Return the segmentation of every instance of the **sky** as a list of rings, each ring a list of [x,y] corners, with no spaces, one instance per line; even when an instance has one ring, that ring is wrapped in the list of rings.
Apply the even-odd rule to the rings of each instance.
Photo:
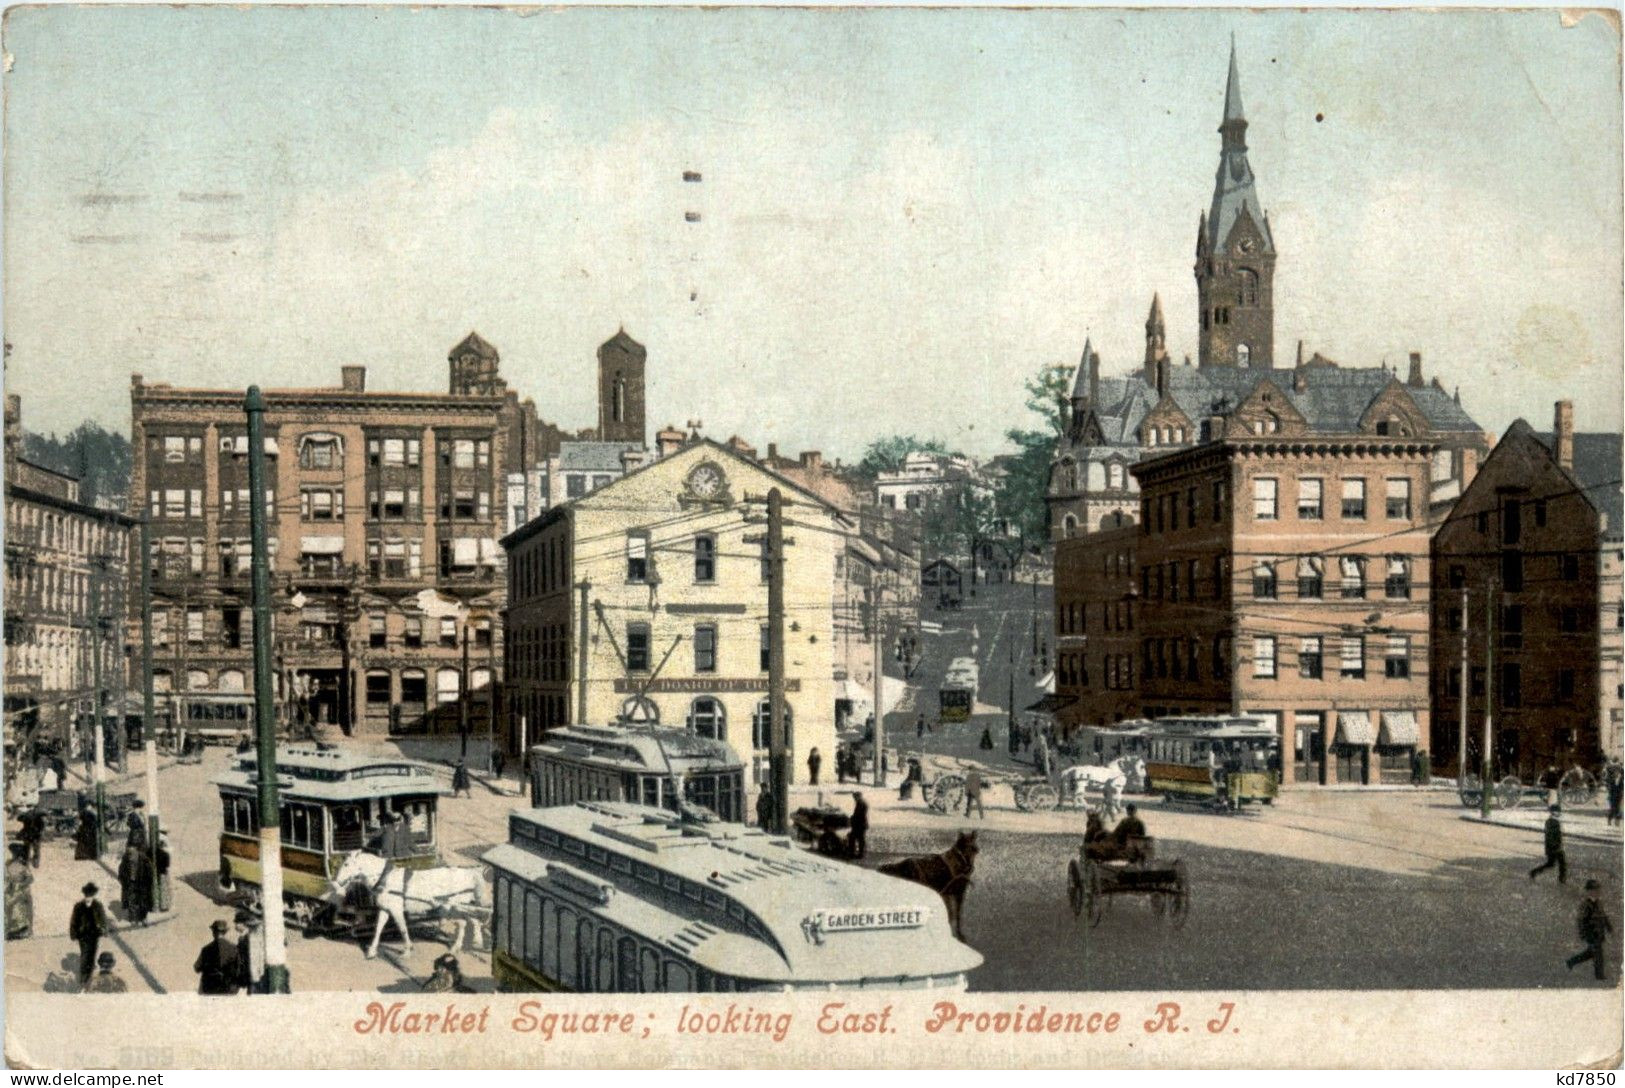
[[[1275,281],[1277,362],[1290,363],[1297,342],[1347,365],[1404,367],[1412,350],[1492,433],[1521,415],[1547,430],[1556,398],[1573,398],[1581,430],[1621,429],[1621,98],[1618,32],[1594,15],[1565,28],[1558,12],[1169,10],[201,8],[13,7],[5,16],[4,230],[6,389],[23,395],[25,427],[64,432],[85,418],[128,432],[130,373],[178,385],[337,386],[340,365],[367,365],[369,389],[444,389],[446,352],[472,328],[498,347],[507,380],[567,430],[595,422],[594,348],[622,327],[648,347],[649,429],[698,419],[708,434],[856,459],[873,438],[911,432],[981,456],[1001,451],[1006,427],[1031,424],[1021,381],[1045,365],[1076,363],[1087,335],[1110,376],[1138,366],[1151,294],[1161,291],[1173,357],[1196,353],[1195,236],[1213,188],[1230,37],[1236,40],[1251,162],[1278,251]]]

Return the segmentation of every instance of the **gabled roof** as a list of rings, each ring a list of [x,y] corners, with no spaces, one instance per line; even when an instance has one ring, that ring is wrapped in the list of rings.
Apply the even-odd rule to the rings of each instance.
[[[1625,494],[1622,490],[1622,465],[1625,461],[1625,442],[1620,434],[1583,432],[1574,434],[1573,469],[1570,473],[1591,503],[1606,517],[1605,536],[1618,539],[1625,528]],[[1530,433],[1550,451],[1555,449],[1555,436],[1550,432],[1534,433],[1531,428]],[[1524,421],[1518,420],[1512,426],[1516,427]]]
[[[472,353],[483,359],[499,360],[499,355],[496,348],[483,339],[476,331],[472,331],[448,353],[448,358],[454,359],[468,353]]]

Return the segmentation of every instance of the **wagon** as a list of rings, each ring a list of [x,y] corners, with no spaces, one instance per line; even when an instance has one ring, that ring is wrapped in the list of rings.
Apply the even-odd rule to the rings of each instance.
[[[846,852],[845,843],[840,833],[851,827],[849,814],[830,806],[808,807],[798,808],[791,817],[791,823],[797,838],[804,842],[812,844],[814,849],[829,856],[844,856]]]
[[[1492,786],[1492,802],[1495,807],[1514,809],[1526,804],[1535,807],[1547,804],[1547,789],[1537,784],[1525,785],[1518,776],[1508,774]],[[1572,808],[1588,804],[1595,800],[1599,784],[1595,775],[1581,767],[1574,767],[1562,776],[1557,789],[1559,799],[1564,806]],[[1480,807],[1482,794],[1479,776],[1467,774],[1458,787],[1458,794],[1463,806]]]
[[[1010,786],[1017,808],[1022,811],[1046,811],[1056,809],[1060,802],[1060,793],[1048,778],[1039,776],[1016,778],[979,767],[984,792],[992,787],[1004,785]],[[922,796],[930,808],[937,812],[952,813],[964,806],[966,774],[973,764],[966,763],[945,769],[931,782],[922,782]]]
[[[1132,840],[1129,851],[1120,851],[1115,843],[1109,841],[1080,845],[1077,857],[1069,861],[1067,879],[1068,901],[1075,916],[1086,916],[1091,927],[1098,925],[1111,899],[1125,895],[1147,896],[1154,913],[1176,928],[1182,927],[1188,915],[1190,904],[1189,880],[1182,859],[1163,864],[1155,860],[1154,839]]]
[[[78,815],[81,794],[78,790],[41,790],[36,808],[45,818],[45,833],[47,837],[59,835],[73,835],[78,825]]]

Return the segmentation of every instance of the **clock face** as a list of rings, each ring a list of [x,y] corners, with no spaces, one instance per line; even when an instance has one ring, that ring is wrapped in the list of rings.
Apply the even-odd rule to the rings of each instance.
[[[1239,242],[1238,247],[1241,252],[1245,254],[1251,254],[1257,247],[1257,243],[1255,239],[1251,238],[1244,238]]]
[[[687,477],[687,484],[690,491],[701,498],[712,498],[719,494],[723,487],[724,479],[722,471],[716,466],[708,462],[695,467]]]

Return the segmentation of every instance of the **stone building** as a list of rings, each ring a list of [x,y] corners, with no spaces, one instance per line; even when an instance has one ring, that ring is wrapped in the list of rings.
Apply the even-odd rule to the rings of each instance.
[[[1463,621],[1466,629],[1468,770],[1479,768],[1487,695],[1493,724],[1493,760],[1497,774],[1538,775],[1547,765],[1595,767],[1604,757],[1620,755],[1621,692],[1620,653],[1621,631],[1620,556],[1622,544],[1621,437],[1617,434],[1576,434],[1570,401],[1556,404],[1554,431],[1540,435],[1521,419],[1510,426],[1433,539],[1432,753],[1436,763],[1456,767],[1461,733]],[[1486,656],[1493,638],[1493,674]]]
[[[520,746],[561,725],[575,723],[652,722],[726,740],[745,758],[758,782],[765,774],[767,739],[767,585],[765,555],[765,498],[773,486],[784,493],[786,528],[785,584],[787,697],[796,781],[804,780],[807,754],[816,746],[833,771],[835,620],[830,589],[848,532],[842,514],[829,504],[719,443],[697,438],[602,488],[550,511],[501,541],[508,557],[507,729],[511,745]]]
[[[15,394],[5,401],[5,468],[4,699],[7,747],[38,742],[62,744],[64,753],[78,754],[89,735],[80,728],[93,719],[98,655],[103,706],[121,706],[126,680],[122,615],[128,595],[131,518],[81,501],[79,480],[25,460],[21,452],[21,401]]]
[[[544,509],[547,458],[556,455],[564,433],[539,419],[533,403],[506,386],[495,347],[472,333],[450,352],[446,393],[368,391],[364,367],[345,366],[338,387],[266,390],[267,511],[274,589],[278,695],[285,720],[373,733],[456,727],[466,694],[475,723],[483,728],[494,692],[491,680],[500,649],[505,574],[499,538]],[[241,389],[176,389],[132,377],[134,463],[131,501],[151,516],[156,687],[178,693],[242,691],[250,682],[252,630],[249,573],[249,504],[246,425]],[[465,640],[470,661],[465,684],[462,661]]]

